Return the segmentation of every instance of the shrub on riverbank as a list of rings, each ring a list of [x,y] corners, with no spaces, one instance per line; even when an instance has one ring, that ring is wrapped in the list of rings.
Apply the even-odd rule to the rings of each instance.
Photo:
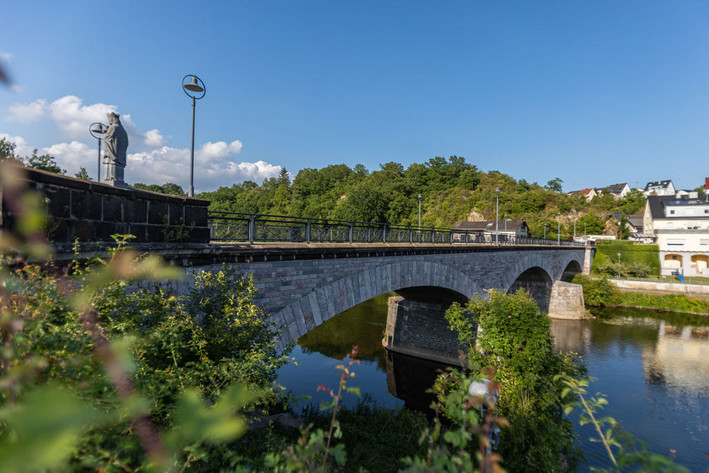
[[[640,307],[666,311],[705,314],[709,315],[709,302],[704,300],[693,299],[681,294],[650,294],[634,292],[619,292],[618,302],[617,305],[625,307]]]
[[[563,472],[573,468],[582,456],[573,444],[573,431],[571,423],[563,417],[563,403],[560,397],[561,384],[553,378],[562,373],[579,373],[580,368],[574,364],[569,356],[556,353],[553,349],[549,320],[529,295],[521,290],[512,296],[491,290],[489,301],[478,297],[464,306],[455,303],[445,314],[451,328],[457,331],[462,344],[471,347],[478,346],[468,352],[468,362],[473,373],[494,372],[494,381],[500,382],[498,413],[507,419],[510,428],[503,428],[499,451],[503,459],[503,466],[511,471]],[[472,338],[478,333],[470,328],[478,324],[482,330],[476,341]]]
[[[705,314],[709,314],[709,301],[694,299],[682,294],[650,294],[641,292],[621,291],[606,277],[593,277],[580,274],[575,276],[572,282],[581,285],[583,289],[584,301],[587,306],[602,307],[639,307],[657,310]]]
[[[601,307],[617,305],[619,302],[619,291],[615,285],[610,282],[606,277],[593,277],[582,274],[578,274],[573,278],[572,283],[581,285],[583,289],[584,302],[588,306],[592,306]]]

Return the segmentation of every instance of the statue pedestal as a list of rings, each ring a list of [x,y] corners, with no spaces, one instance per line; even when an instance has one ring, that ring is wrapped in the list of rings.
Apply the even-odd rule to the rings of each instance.
[[[112,179],[102,179],[100,183],[108,185],[115,187],[127,189],[129,188],[129,185],[123,181],[120,181]]]

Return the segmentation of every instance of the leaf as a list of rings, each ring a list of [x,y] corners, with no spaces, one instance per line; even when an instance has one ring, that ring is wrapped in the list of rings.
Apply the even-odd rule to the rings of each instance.
[[[174,455],[185,445],[201,441],[223,442],[235,439],[245,431],[246,425],[244,419],[235,412],[257,397],[257,393],[250,391],[243,385],[236,383],[227,389],[213,406],[209,407],[205,406],[198,392],[194,390],[185,390],[178,401],[175,416],[175,427],[165,436],[166,444]]]
[[[361,392],[359,387],[348,387],[346,388],[347,392],[348,392],[357,396],[357,397],[361,397]]]
[[[0,444],[0,454],[3,470],[9,471],[40,470],[50,469],[61,465],[73,451],[82,433],[109,420],[113,417],[98,410],[91,405],[78,399],[75,394],[63,387],[45,386],[27,394],[21,402],[14,406],[7,406],[0,410],[0,421],[6,423],[9,431]]]

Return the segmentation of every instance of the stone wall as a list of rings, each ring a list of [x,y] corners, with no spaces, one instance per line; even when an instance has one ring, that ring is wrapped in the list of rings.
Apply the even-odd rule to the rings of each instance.
[[[431,360],[435,360],[447,363],[455,363],[459,361],[458,351],[465,351],[464,347],[459,344],[456,333],[450,329],[445,318],[445,313],[450,303],[434,303],[417,301],[397,296],[389,298],[387,322],[383,343],[386,348],[393,351]]]
[[[564,319],[581,319],[586,317],[582,286],[562,281],[555,281],[552,288],[548,314],[549,318]]]
[[[664,282],[609,279],[609,281],[622,290],[642,292],[657,293],[684,294],[689,295],[709,297],[709,285]]]
[[[117,188],[109,185],[67,177],[51,173],[22,167],[22,178],[27,188],[37,190],[44,195],[51,221],[46,235],[59,252],[70,250],[75,238],[82,242],[112,242],[112,234],[130,234],[136,237],[132,242],[141,243],[208,243],[210,238],[207,222],[207,208],[210,202],[192,198],[166,195],[140,190]],[[3,214],[2,227],[9,230],[13,225],[14,215],[8,198],[4,195],[2,209]]]

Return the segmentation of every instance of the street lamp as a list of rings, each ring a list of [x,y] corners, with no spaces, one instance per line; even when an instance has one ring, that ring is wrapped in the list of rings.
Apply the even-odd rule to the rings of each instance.
[[[618,260],[617,277],[617,279],[620,279],[620,268],[621,270],[620,261],[621,254],[619,251],[617,254]]]
[[[557,244],[560,245],[560,212],[558,212],[557,217]]]
[[[420,234],[421,226],[421,202],[422,196],[420,192],[418,195],[418,228]]]
[[[195,104],[196,100],[203,98],[206,93],[206,87],[203,81],[194,74],[188,74],[183,77],[182,82],[183,91],[191,98],[192,112],[191,141],[190,168],[190,175],[189,196],[194,198],[194,145],[195,123]],[[189,82],[185,81],[189,78]]]
[[[544,226],[544,230],[543,239],[546,239],[546,231],[547,223],[544,223],[543,226]]]
[[[95,122],[90,125],[89,129],[91,136],[97,139],[98,145],[98,153],[97,174],[97,178],[96,182],[100,182],[101,178],[101,149],[103,137],[107,130],[107,125],[99,122]]]
[[[495,189],[496,195],[496,211],[495,232],[495,241],[496,245],[499,244],[499,191],[499,187]]]
[[[576,220],[574,220],[573,225],[573,236],[574,242],[576,239]]]

